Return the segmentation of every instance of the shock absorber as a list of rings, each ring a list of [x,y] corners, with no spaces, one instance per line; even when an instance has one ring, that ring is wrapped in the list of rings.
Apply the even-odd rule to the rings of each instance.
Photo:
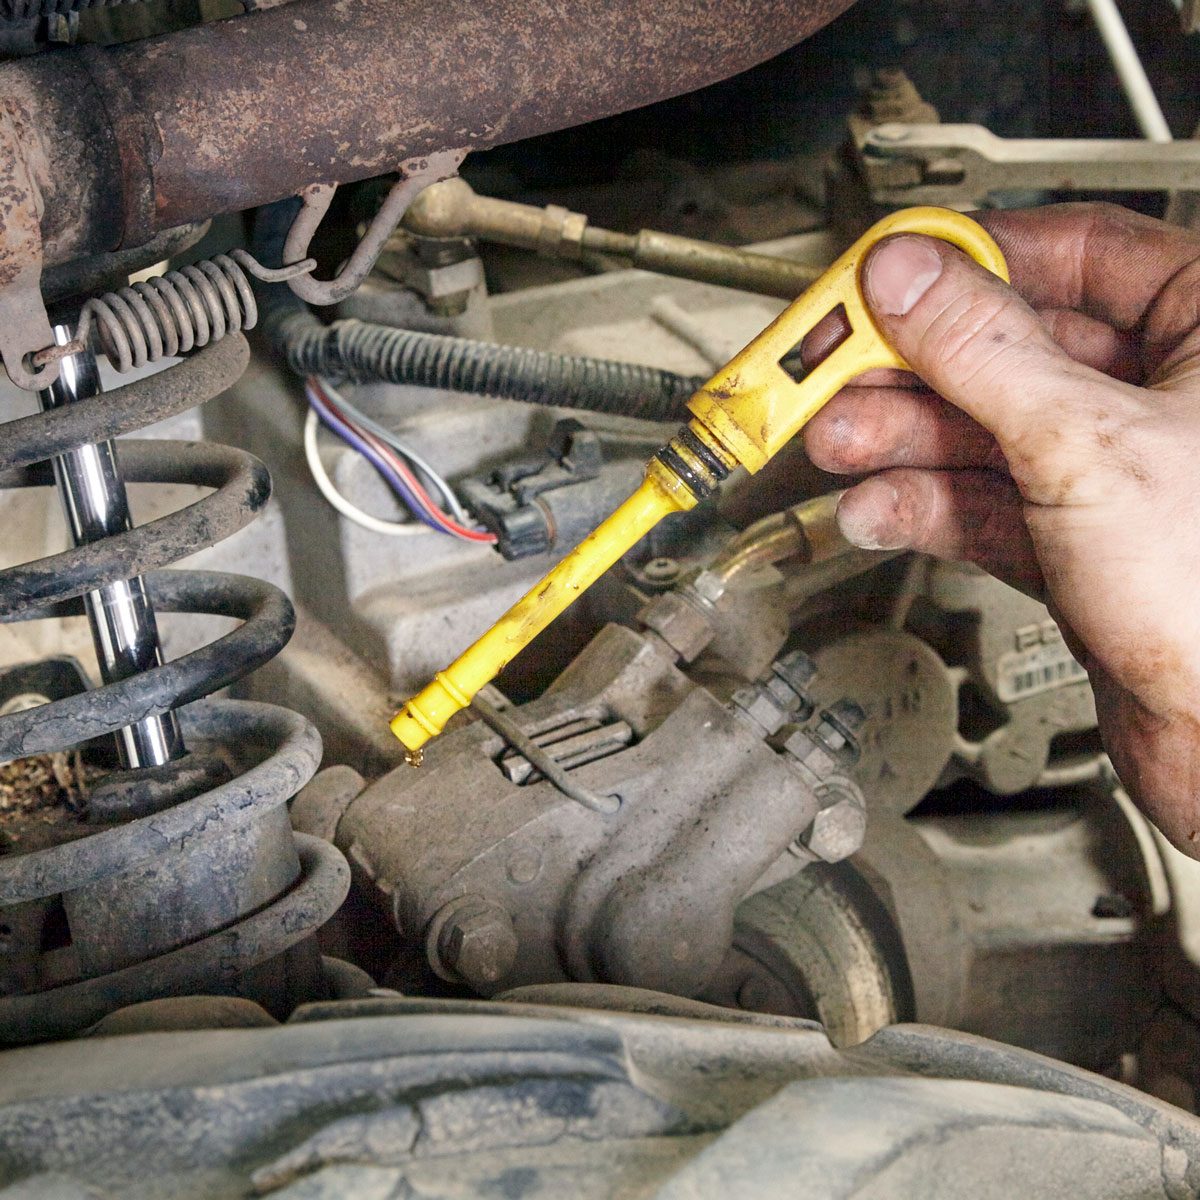
[[[143,578],[137,576],[108,583],[82,597],[103,681],[110,684],[162,664],[155,613]],[[118,467],[113,441],[85,445],[54,458],[53,467],[71,539],[78,546],[98,541],[133,528],[127,497]],[[131,769],[161,766],[185,754],[177,715],[171,711],[141,718],[117,732],[117,748],[121,765]],[[100,393],[98,363],[90,348],[63,360],[58,380],[39,396],[43,410],[57,408]],[[54,330],[56,344],[63,345],[71,340],[70,328],[59,324]]]
[[[45,931],[0,998],[0,1042],[23,1042],[65,1035],[126,1004],[165,995],[220,992],[251,996],[277,1013],[325,993],[321,961],[311,934],[338,908],[349,887],[348,869],[339,852],[320,840],[292,833],[285,804],[314,772],[320,760],[320,736],[303,716],[273,705],[210,697],[279,653],[295,626],[292,606],[281,590],[254,578],[210,571],[160,569],[235,532],[254,519],[270,497],[266,466],[248,453],[218,444],[115,438],[193,407],[224,391],[240,377],[250,353],[242,331],[256,320],[252,293],[236,265],[227,259],[159,279],[150,302],[130,288],[85,304],[118,368],[192,350],[176,366],[104,393],[89,349],[65,356],[60,381],[42,397],[43,412],[8,422],[0,435],[0,487],[58,486],[74,546],[62,552],[0,570],[0,621],[88,615],[103,681],[92,690],[0,717],[0,761],[55,752],[115,734],[121,765],[93,789],[85,819],[49,845],[0,858],[0,924]],[[234,630],[171,662],[161,661],[155,612],[235,617]],[[211,491],[187,506],[135,528],[129,518],[124,483],[193,484]]]

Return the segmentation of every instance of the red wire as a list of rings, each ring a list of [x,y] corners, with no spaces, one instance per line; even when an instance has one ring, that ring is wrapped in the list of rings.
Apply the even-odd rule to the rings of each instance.
[[[455,535],[466,540],[487,543],[496,543],[496,535],[487,531],[474,530],[464,526],[438,507],[405,461],[385,441],[356,425],[355,430],[379,453],[388,459],[395,470],[402,476],[431,516]],[[345,421],[345,414],[340,414]]]

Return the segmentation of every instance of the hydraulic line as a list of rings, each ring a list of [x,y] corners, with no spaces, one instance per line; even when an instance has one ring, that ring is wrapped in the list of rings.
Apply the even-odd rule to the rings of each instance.
[[[598,255],[626,260],[631,266],[663,274],[794,300],[822,273],[818,267],[741,248],[644,229],[633,235],[591,226],[586,216],[553,204],[543,208],[479,195],[459,176],[430,185],[411,203],[403,222],[406,229],[421,236],[480,238],[534,251],[544,255],[579,260]]]

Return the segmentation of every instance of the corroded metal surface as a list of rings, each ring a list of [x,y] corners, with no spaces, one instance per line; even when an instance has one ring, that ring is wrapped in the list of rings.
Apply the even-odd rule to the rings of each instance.
[[[0,67],[0,98],[31,97],[35,126],[26,150],[57,163],[88,150],[72,171],[53,170],[46,179],[47,262],[145,240],[161,228],[282,198],[313,182],[347,182],[395,170],[403,160],[453,146],[481,148],[572,125],[690,90],[745,69],[792,45],[849,6],[849,0],[725,0],[701,6],[669,0],[649,8],[635,1],[499,0],[483,9],[473,0],[299,0],[284,7],[106,50],[84,48]],[[73,224],[59,228],[66,212]]]
[[[464,155],[462,150],[450,149],[407,161],[400,166],[400,178],[394,185],[349,258],[332,280],[319,281],[308,275],[298,275],[289,282],[294,293],[311,304],[332,305],[345,299],[355,291],[373,268],[388,239],[393,233],[413,199],[430,184],[454,178]],[[284,249],[284,263],[297,264],[306,259],[311,241],[333,198],[334,188],[326,184],[314,184],[301,192],[302,208],[287,236]]]
[[[19,151],[27,121],[25,110],[12,99],[0,100],[0,353],[5,369],[15,384],[28,389],[49,384],[58,370],[44,367],[31,372],[23,361],[27,351],[47,345],[54,340],[40,292],[43,252],[41,228],[42,198],[25,158]]]
[[[138,726],[137,738],[124,738],[123,763],[150,769],[111,773],[89,798],[86,830],[59,824],[60,837],[28,839],[16,854],[0,854],[0,924],[16,932],[0,950],[0,1043],[63,1036],[126,1004],[163,994],[228,991],[250,973],[267,988],[258,998],[283,1013],[300,997],[326,993],[317,950],[308,935],[340,906],[350,882],[345,862],[325,844],[293,841],[285,805],[320,762],[320,736],[303,717],[276,706],[193,701],[221,690],[282,650],[293,629],[293,608],[282,591],[256,579],[216,572],[145,572],[212,544],[248,524],[267,502],[271,484],[264,464],[245,452],[207,442],[121,440],[118,457],[78,458],[81,449],[207,399],[238,377],[249,355],[245,340],[236,332],[171,368],[108,394],[97,392],[81,362],[79,382],[40,414],[3,425],[0,483],[39,484],[47,472],[26,469],[56,452],[71,456],[59,472],[71,502],[73,548],[47,561],[23,562],[0,573],[0,610],[16,621],[63,613],[62,602],[106,589],[93,628],[104,683],[0,715],[0,759],[59,753],[108,733]],[[234,618],[235,629],[165,664],[157,660],[150,603],[159,611]],[[124,508],[122,481],[213,488],[200,500],[133,527]],[[199,743],[222,747],[174,760],[173,711],[187,705],[183,722]],[[66,923],[65,956],[47,950],[46,924],[58,912]],[[146,597],[137,586],[113,587],[146,574]]]

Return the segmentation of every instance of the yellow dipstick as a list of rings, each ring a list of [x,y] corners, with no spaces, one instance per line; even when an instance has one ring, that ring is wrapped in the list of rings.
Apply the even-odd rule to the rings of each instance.
[[[409,752],[409,761],[419,762],[419,752],[502,668],[665,516],[689,509],[712,493],[735,465],[756,473],[849,381],[871,368],[908,368],[877,327],[862,293],[862,267],[869,250],[885,237],[900,233],[923,233],[950,242],[1007,282],[1007,267],[1000,249],[982,227],[961,213],[921,206],[892,214],[874,225],[764,331],[722,368],[687,403],[693,419],[648,463],[645,480],[634,493],[469,648],[397,714],[390,727]],[[844,340],[800,381],[794,380],[780,364],[821,319],[839,308],[851,330]]]

